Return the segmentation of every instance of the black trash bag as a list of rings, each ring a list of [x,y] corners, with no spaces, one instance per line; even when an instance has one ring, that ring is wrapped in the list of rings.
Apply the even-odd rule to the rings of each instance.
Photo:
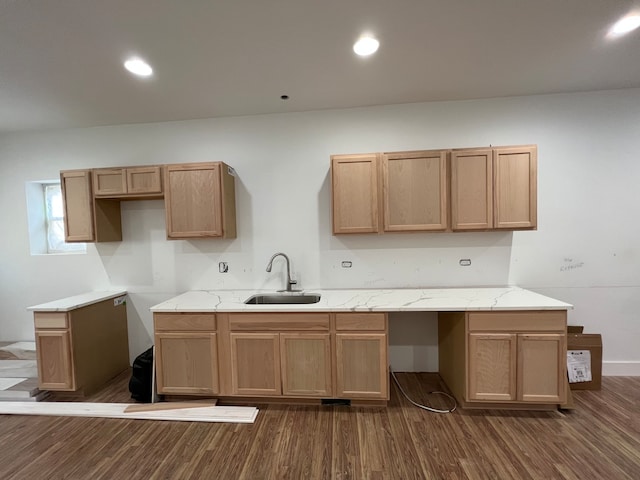
[[[150,403],[152,399],[153,350],[153,346],[136,357],[133,363],[132,370],[132,375],[129,384],[129,390],[133,399],[139,402]]]

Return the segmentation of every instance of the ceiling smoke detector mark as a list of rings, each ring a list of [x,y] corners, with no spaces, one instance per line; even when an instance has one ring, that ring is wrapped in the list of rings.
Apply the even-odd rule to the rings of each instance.
[[[362,35],[356,42],[353,46],[353,49],[356,54],[360,56],[370,56],[378,50],[379,46],[379,41],[371,35]]]
[[[352,262],[350,261],[342,261],[341,264],[342,268],[351,268],[352,266]]]
[[[228,271],[228,263],[226,262],[219,262],[219,272],[222,273],[227,273]]]
[[[459,263],[461,267],[462,266],[470,266],[471,264],[471,259],[460,259]]]
[[[124,66],[126,70],[135,75],[141,77],[148,77],[153,74],[153,70],[149,64],[141,58],[137,57],[131,57],[124,62]]]

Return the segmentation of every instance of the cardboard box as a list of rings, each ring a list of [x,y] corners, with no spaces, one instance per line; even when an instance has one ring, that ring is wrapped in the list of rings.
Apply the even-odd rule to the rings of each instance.
[[[591,365],[592,381],[586,382],[570,383],[570,390],[600,390],[601,386],[602,370],[602,340],[600,334],[583,334],[583,326],[568,326],[567,343],[567,350],[589,350],[591,358]]]

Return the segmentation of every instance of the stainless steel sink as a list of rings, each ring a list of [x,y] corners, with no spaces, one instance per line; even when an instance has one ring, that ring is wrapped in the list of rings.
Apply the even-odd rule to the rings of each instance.
[[[295,294],[287,293],[289,294],[282,293],[284,294],[257,294],[245,300],[244,304],[313,304],[319,302],[321,295],[317,294]]]

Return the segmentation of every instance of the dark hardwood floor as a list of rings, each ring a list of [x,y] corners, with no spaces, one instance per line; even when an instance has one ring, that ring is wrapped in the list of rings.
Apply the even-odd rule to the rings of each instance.
[[[402,398],[394,385],[388,408],[258,405],[260,411],[254,424],[223,424],[107,419],[0,415],[0,479],[92,479],[219,479],[223,480],[298,479],[601,479],[640,479],[640,377],[605,377],[601,391],[574,391],[575,410],[562,412],[458,411],[451,414],[435,414],[418,409]],[[433,374],[397,374],[401,384],[416,401],[443,406],[443,400],[427,393],[440,388],[438,376]],[[101,392],[85,400],[103,402],[130,402],[127,387],[128,375],[122,375]]]

